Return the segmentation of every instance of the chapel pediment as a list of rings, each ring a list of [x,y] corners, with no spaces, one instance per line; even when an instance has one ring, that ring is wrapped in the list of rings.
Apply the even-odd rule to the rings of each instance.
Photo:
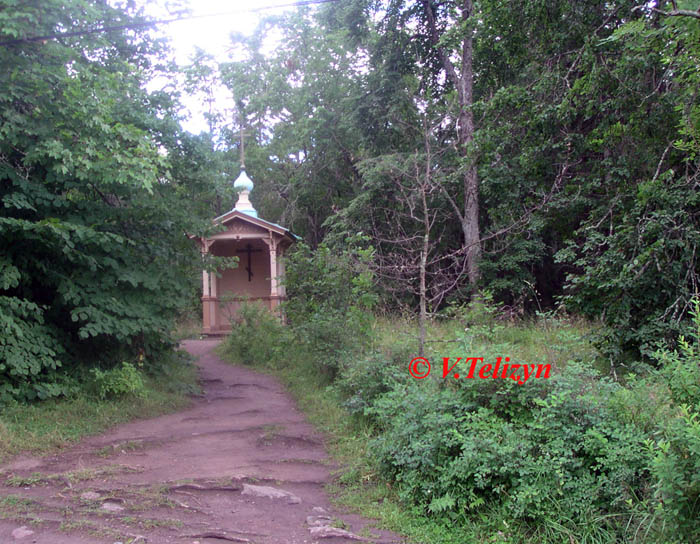
[[[262,235],[267,234],[268,230],[262,227],[243,220],[239,218],[236,218],[225,224],[227,233],[234,234],[255,234]]]

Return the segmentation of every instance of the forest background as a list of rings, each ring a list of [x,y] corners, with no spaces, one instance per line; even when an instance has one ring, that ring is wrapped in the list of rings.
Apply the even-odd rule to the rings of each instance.
[[[212,217],[229,210],[235,197],[230,184],[240,169],[240,132],[245,134],[247,168],[257,183],[252,199],[262,217],[284,224],[305,239],[289,263],[286,329],[250,308],[233,332],[228,350],[240,359],[289,370],[289,346],[304,354],[309,371],[366,434],[366,466],[356,474],[364,483],[392,482],[390,495],[438,531],[437,541],[466,538],[478,541],[626,541],[691,542],[700,539],[700,390],[698,292],[700,101],[700,15],[698,2],[494,1],[337,1],[264,20],[253,37],[232,36],[233,59],[221,63],[201,52],[188,66],[176,66],[133,2],[3,0],[0,4],[0,233],[0,402],[11,410],[25,403],[95,394],[101,398],[131,393],[144,386],[140,376],[166,371],[176,318],[197,308],[199,270],[218,264],[203,261],[188,236],[210,233]],[[530,387],[407,379],[406,365],[414,354],[464,356],[476,347],[495,355],[546,356],[555,369],[552,380]],[[216,87],[224,84],[235,98],[235,117],[208,113],[209,132],[193,135],[181,129],[183,89],[199,92],[213,101]],[[392,344],[374,315],[419,317],[401,328],[414,334]],[[271,328],[280,340],[274,347],[263,341]],[[271,53],[263,46],[271,34],[279,45]],[[522,351],[534,341],[544,344],[541,351]]]

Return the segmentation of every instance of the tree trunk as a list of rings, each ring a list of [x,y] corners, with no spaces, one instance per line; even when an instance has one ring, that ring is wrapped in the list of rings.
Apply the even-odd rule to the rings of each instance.
[[[470,285],[475,285],[480,277],[480,270],[479,263],[481,256],[479,220],[479,183],[476,165],[472,162],[465,176],[464,183],[465,200],[462,227],[465,239],[464,241],[467,254],[467,268]],[[474,125],[472,108],[473,102],[473,39],[470,31],[463,39],[458,91],[460,110],[458,125],[458,139],[459,149],[465,154],[467,147],[474,141]],[[473,9],[473,0],[464,0],[462,8],[462,20],[466,21],[471,17]]]
[[[429,248],[430,234],[430,222],[424,185],[421,192],[423,212],[424,226],[423,243],[421,252],[420,273],[419,299],[420,303],[419,324],[419,356],[424,356],[425,352],[427,312],[427,295],[426,286],[427,260]]]
[[[434,7],[430,0],[423,0],[423,5],[431,35],[431,41],[437,49],[439,57],[448,77],[457,91],[460,110],[457,125],[458,133],[457,137],[458,147],[463,156],[467,154],[467,147],[474,141],[474,125],[472,108],[473,102],[473,40],[471,31],[463,37],[459,71],[445,50],[440,44],[440,36],[436,21]],[[464,238],[464,249],[466,253],[468,278],[471,285],[475,285],[480,278],[480,268],[479,263],[481,256],[479,217],[479,183],[476,165],[473,161],[467,171],[463,181],[464,201],[460,221]],[[461,4],[461,22],[466,23],[473,14],[473,0],[463,0]]]

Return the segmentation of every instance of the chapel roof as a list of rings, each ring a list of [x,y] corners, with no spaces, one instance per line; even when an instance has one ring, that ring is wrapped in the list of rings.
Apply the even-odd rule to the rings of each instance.
[[[237,219],[246,221],[281,235],[287,236],[293,241],[301,240],[301,238],[286,228],[276,223],[271,222],[258,217],[257,212],[250,202],[248,196],[254,187],[254,183],[247,175],[243,167],[241,172],[236,180],[233,184],[234,189],[238,190],[239,196],[234,208],[228,212],[214,219],[214,223],[218,223],[225,224]]]

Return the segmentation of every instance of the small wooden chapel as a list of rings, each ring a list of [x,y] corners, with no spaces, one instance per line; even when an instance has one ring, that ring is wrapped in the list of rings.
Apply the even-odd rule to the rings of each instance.
[[[248,197],[255,186],[243,168],[233,185],[240,194],[233,210],[214,219],[214,223],[225,228],[210,237],[200,239],[202,252],[220,256],[239,258],[237,267],[219,270],[219,275],[203,271],[203,287],[202,291],[203,317],[202,333],[207,334],[223,334],[231,330],[231,320],[235,318],[243,301],[258,302],[274,312],[285,297],[285,287],[280,281],[284,275],[283,254],[297,238],[290,230],[260,218]]]

